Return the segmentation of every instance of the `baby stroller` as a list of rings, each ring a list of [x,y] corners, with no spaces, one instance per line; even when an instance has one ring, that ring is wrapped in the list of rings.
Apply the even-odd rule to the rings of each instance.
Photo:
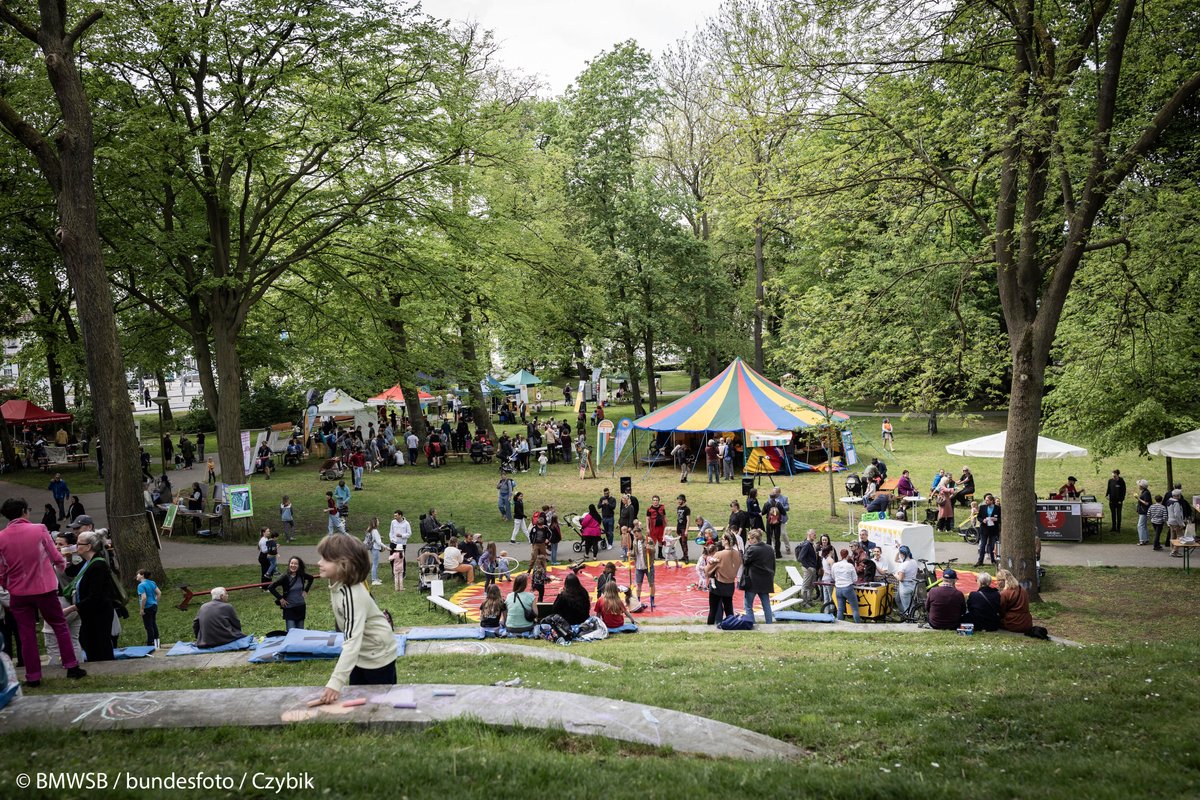
[[[319,469],[319,479],[325,481],[332,481],[342,479],[345,469],[340,459],[336,458],[327,458]]]
[[[853,497],[862,497],[864,493],[865,487],[861,477],[856,473],[850,473],[845,480],[845,486],[848,496]]]
[[[469,452],[472,462],[477,464],[484,463],[489,463],[494,459],[495,451],[493,446],[480,441],[472,441]]]
[[[427,546],[421,547],[417,554],[419,572],[418,591],[430,591],[432,587],[432,581],[442,579],[442,565],[435,547]]]
[[[563,523],[572,530],[573,530],[578,538],[572,544],[572,550],[577,553],[583,552],[585,546],[582,535],[582,529],[579,520],[579,516],[574,514],[567,514],[562,517]]]

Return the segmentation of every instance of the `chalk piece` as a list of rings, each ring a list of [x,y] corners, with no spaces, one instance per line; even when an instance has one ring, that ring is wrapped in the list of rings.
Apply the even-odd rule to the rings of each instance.
[[[348,708],[360,706],[365,705],[367,701],[366,698],[356,698],[342,703],[342,707]]]
[[[322,701],[320,698],[316,698],[307,702],[307,707],[311,708],[322,705]]]
[[[456,690],[450,689],[446,689],[442,690],[436,690],[432,693],[434,697],[451,697],[456,696]]]
[[[647,709],[643,709],[643,715],[646,720],[650,723],[656,725],[660,723],[655,716]]]
[[[414,696],[414,691],[410,688],[396,688],[387,693],[371,697],[371,702],[379,704],[388,705],[394,708],[404,708],[413,709],[417,708]]]

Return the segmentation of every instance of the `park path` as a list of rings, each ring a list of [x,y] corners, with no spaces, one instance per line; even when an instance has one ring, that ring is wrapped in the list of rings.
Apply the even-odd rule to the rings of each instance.
[[[1043,566],[1124,566],[1182,568],[1182,559],[1172,558],[1149,547],[1139,547],[1132,544],[1043,543]],[[162,555],[164,567],[170,568],[257,565],[257,544],[227,544],[193,541],[182,538],[164,538]],[[25,497],[33,510],[31,518],[39,519],[44,503],[54,503],[49,490],[0,481],[0,498]],[[938,560],[957,558],[960,567],[970,567],[976,557],[978,547],[960,542],[936,542]],[[99,527],[108,527],[103,492],[79,493],[80,501]],[[176,489],[198,482],[205,483],[207,472],[204,462],[199,462],[190,469],[169,471],[169,477]],[[317,557],[315,545],[281,545],[283,556],[298,555],[308,563],[315,563]],[[531,547],[526,543],[511,544],[497,539],[498,548],[507,550],[511,556],[527,563]],[[560,547],[560,560],[568,561],[579,556],[570,549],[571,542],[569,538]],[[619,550],[601,551],[601,560],[617,559]],[[791,535],[793,544],[799,544],[799,535]],[[410,548],[409,557],[415,557],[416,546]],[[71,471],[62,474],[70,484]]]

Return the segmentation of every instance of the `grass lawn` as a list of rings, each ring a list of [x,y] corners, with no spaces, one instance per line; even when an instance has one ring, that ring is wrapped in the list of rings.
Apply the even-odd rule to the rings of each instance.
[[[444,469],[432,470],[424,466],[385,469],[365,477],[363,492],[353,492],[348,531],[360,534],[374,515],[385,525],[396,508],[402,508],[413,523],[432,505],[438,508],[440,517],[497,541],[510,537],[511,524],[503,523],[496,508],[497,464],[477,465],[452,459]],[[552,464],[543,479],[535,471],[516,474],[517,490],[524,492],[527,511],[553,502],[561,512],[583,513],[606,486],[617,494],[620,475],[629,475],[644,510],[656,493],[670,509],[680,491],[686,494],[693,513],[709,516],[720,526],[726,523],[731,499],[741,499],[740,480],[710,486],[701,470],[685,485],[671,467],[637,468],[627,460],[614,474],[610,459],[595,478],[579,479],[576,465]],[[862,461],[878,455],[888,464],[890,476],[908,468],[919,488],[926,490],[934,473],[941,467],[957,473],[965,463],[976,473],[977,496],[999,489],[1001,460],[948,456],[945,445],[1004,429],[1004,419],[942,420],[938,436],[927,435],[924,420],[895,420],[898,453],[882,453],[878,444],[878,418],[854,418],[851,422]],[[268,482],[260,476],[251,477],[256,513],[253,523],[234,526],[242,539],[257,537],[257,526],[277,522],[280,497],[289,494],[295,507],[298,534],[303,542],[314,543],[326,532],[324,493],[335,486],[316,477],[320,459],[313,457],[302,466],[279,469]],[[1086,490],[1102,495],[1110,470],[1120,468],[1132,490],[1137,477],[1148,477],[1154,490],[1162,491],[1165,473],[1162,459],[1140,457],[1131,453],[1103,460],[1079,459],[1040,462],[1036,486],[1043,497],[1059,487],[1071,473]],[[828,475],[808,473],[774,478],[791,500],[790,535],[810,527],[844,539],[847,525],[846,509],[837,503],[837,520],[830,520]],[[1175,461],[1175,476],[1186,488],[1200,486],[1200,462]],[[1101,535],[1100,542],[1136,542],[1132,499],[1126,505],[1125,532]],[[844,473],[834,475],[834,494],[844,496]],[[633,413],[630,407],[616,407],[607,415],[613,420]],[[764,503],[771,484],[764,478],[758,491]],[[955,534],[938,534],[939,541],[961,541]],[[516,433],[521,426],[503,426],[499,429]],[[967,511],[959,510],[960,522]]]
[[[898,634],[865,628],[854,635],[795,632],[773,635],[643,634],[574,647],[580,653],[621,667],[606,672],[509,656],[406,656],[398,662],[399,682],[490,683],[520,675],[525,686],[604,696],[668,707],[736,724],[795,743],[812,752],[804,763],[764,765],[679,756],[649,748],[553,732],[503,731],[462,720],[421,732],[380,732],[333,725],[281,729],[117,732],[87,734],[63,748],[61,731],[0,736],[0,774],[13,776],[50,753],[54,770],[129,770],[138,775],[304,771],[314,773],[319,791],[337,796],[374,796],[384,784],[406,797],[518,797],[547,791],[563,797],[793,796],[866,797],[1194,797],[1200,790],[1200,761],[1193,743],[1200,727],[1185,709],[1200,688],[1194,665],[1200,654],[1200,621],[1176,612],[1192,583],[1176,571],[1055,569],[1036,614],[1055,632],[1091,639],[1081,650],[1005,635]],[[172,671],[71,682],[53,677],[41,691],[108,691],[324,684],[328,661],[209,670]],[[375,592],[403,624],[434,622],[414,591],[396,595],[384,586]],[[277,612],[260,594],[240,593],[234,598],[248,630],[277,621]],[[237,572],[181,570],[171,578],[195,583],[232,582]],[[313,628],[329,624],[326,589],[315,588],[309,618]],[[185,626],[190,615],[163,609],[163,635]],[[21,796],[65,796],[30,790]]]

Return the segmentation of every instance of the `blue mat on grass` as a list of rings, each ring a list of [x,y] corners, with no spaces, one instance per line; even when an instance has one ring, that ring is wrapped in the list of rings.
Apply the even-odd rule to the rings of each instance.
[[[285,661],[289,662],[319,659],[334,659],[340,656],[344,637],[341,633],[294,629],[285,637],[274,637],[263,640],[249,658],[249,663],[275,663]],[[398,657],[406,654],[407,636],[403,634],[395,634]]]
[[[836,621],[835,615],[822,613],[814,613],[798,612],[787,610],[773,613],[774,620],[806,622],[831,623]]]
[[[116,660],[139,658],[149,657],[156,649],[152,646],[129,646],[131,647],[118,648],[114,649],[114,656]]]
[[[484,632],[479,627],[444,627],[440,628],[414,627],[406,635],[409,641],[435,640],[484,639]]]
[[[254,649],[255,644],[253,635],[247,635],[242,638],[221,646],[206,648],[198,648],[194,642],[177,642],[166,655],[173,656],[193,655]]]

